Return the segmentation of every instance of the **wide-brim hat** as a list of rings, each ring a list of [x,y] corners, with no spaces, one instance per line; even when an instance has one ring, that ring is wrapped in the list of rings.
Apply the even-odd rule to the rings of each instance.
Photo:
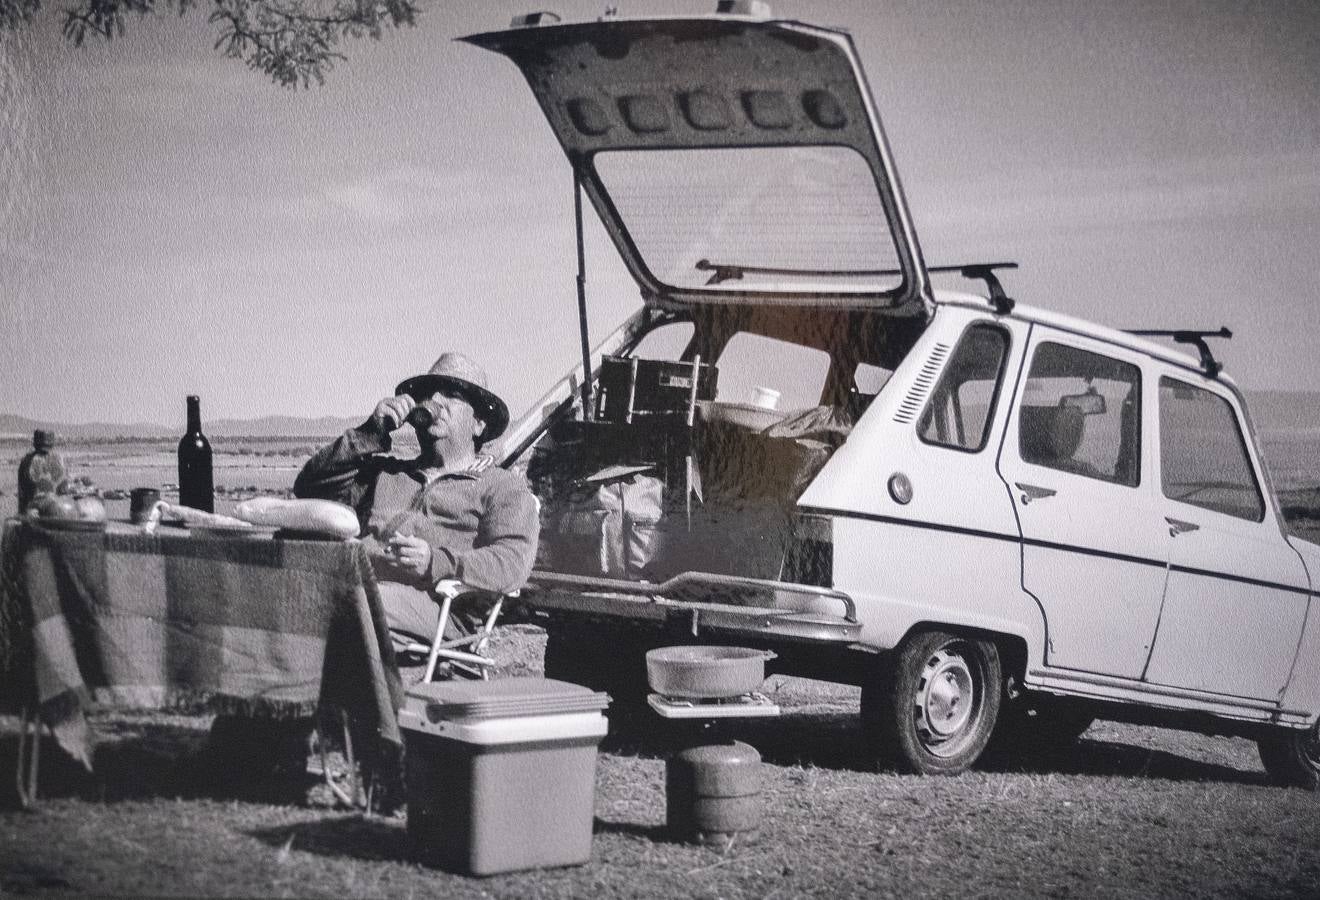
[[[501,399],[488,389],[486,373],[476,362],[461,353],[447,352],[439,357],[427,373],[406,379],[396,387],[396,394],[405,394],[418,398],[428,398],[438,390],[448,387],[459,391],[472,406],[476,415],[486,423],[486,429],[480,439],[483,443],[499,437],[507,428],[509,417],[507,406]]]

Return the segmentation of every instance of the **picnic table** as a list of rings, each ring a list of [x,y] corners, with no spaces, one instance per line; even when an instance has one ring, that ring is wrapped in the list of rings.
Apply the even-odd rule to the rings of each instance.
[[[314,715],[329,708],[347,713],[357,731],[398,747],[402,744],[396,716],[403,694],[373,572],[361,542],[202,535],[166,525],[149,534],[129,523],[110,522],[102,530],[9,519],[0,538],[0,711],[37,713],[63,749],[91,769],[92,746],[85,713],[98,707],[163,708],[200,705],[222,714],[274,718]]]

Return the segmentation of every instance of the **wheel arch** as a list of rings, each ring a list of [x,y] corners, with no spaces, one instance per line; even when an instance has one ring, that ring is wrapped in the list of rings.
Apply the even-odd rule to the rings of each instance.
[[[1019,685],[1025,676],[1029,655],[1027,637],[1015,633],[966,624],[953,623],[931,619],[918,621],[911,625],[887,655],[891,656],[899,648],[921,633],[939,631],[973,639],[989,641],[996,646],[1004,676],[1014,678]]]

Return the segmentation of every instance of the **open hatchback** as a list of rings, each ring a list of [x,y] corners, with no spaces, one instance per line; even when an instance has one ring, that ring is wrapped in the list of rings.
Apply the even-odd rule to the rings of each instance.
[[[927,278],[889,152],[849,35],[796,22],[719,16],[631,20],[526,27],[465,38],[511,59],[525,75],[575,174],[581,266],[581,195],[589,198],[641,292],[642,309],[591,353],[584,325],[582,366],[511,430],[507,463],[524,462],[544,510],[535,604],[590,610],[602,593],[626,596],[686,617],[703,602],[720,606],[707,614],[771,632],[849,641],[858,631],[850,600],[827,586],[828,563],[794,527],[794,505],[921,330],[931,310]]]

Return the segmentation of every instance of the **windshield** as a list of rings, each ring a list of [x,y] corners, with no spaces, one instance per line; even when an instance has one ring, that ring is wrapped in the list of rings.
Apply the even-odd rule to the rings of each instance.
[[[723,290],[799,290],[814,286],[840,292],[892,290],[901,283],[898,258],[870,167],[860,154],[843,145],[704,149],[604,151],[594,157],[595,168],[647,267],[657,280],[672,287]]]

